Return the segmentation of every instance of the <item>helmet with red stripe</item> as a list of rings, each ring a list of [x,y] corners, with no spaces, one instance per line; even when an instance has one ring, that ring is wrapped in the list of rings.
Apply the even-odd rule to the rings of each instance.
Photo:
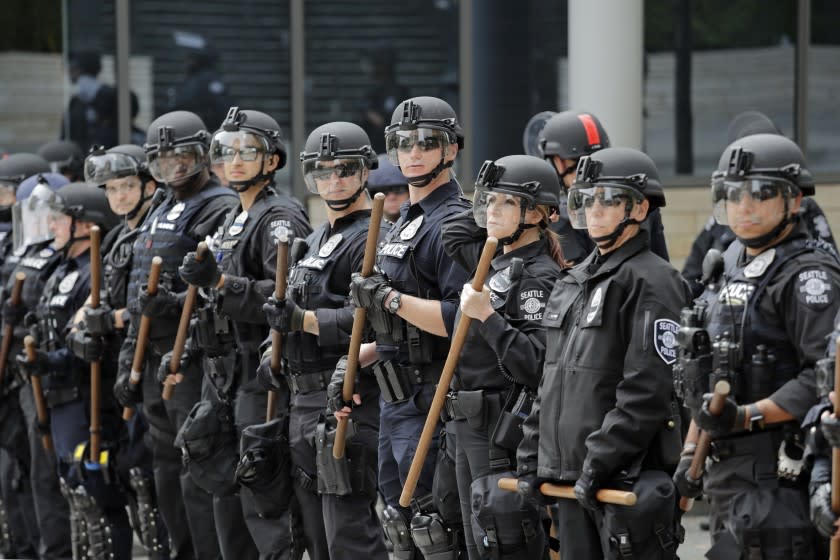
[[[546,123],[540,134],[538,142],[544,158],[548,159],[555,155],[563,159],[577,160],[584,156],[589,155],[599,150],[610,147],[610,142],[606,131],[597,117],[590,113],[578,111],[564,111],[552,116]]]

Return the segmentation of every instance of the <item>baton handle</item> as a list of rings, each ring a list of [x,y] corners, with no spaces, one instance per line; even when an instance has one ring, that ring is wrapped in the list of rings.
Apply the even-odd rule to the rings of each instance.
[[[636,494],[630,491],[625,491],[610,489],[601,489],[596,492],[596,499],[602,503],[628,506],[632,506],[636,504],[637,498]],[[540,492],[546,496],[568,499],[576,499],[574,493],[574,487],[569,485],[558,485],[546,482],[540,485]],[[498,482],[498,487],[503,490],[517,492],[518,490],[518,480],[514,478],[500,478]]]

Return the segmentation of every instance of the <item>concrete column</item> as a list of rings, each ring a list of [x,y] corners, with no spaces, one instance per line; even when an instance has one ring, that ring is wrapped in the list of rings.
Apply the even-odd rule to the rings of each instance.
[[[643,105],[643,25],[644,7],[643,0],[568,0],[569,16],[569,108],[590,111],[600,119],[608,132],[612,145],[642,149],[644,126],[642,115]]]

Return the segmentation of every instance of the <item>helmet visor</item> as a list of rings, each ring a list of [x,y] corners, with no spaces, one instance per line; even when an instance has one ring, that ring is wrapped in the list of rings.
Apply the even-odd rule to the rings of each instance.
[[[353,157],[330,160],[309,159],[302,162],[303,174],[308,190],[323,197],[339,199],[346,198],[354,195],[361,186],[361,172],[365,167],[365,160],[360,157]]]
[[[18,249],[53,238],[48,227],[48,220],[50,212],[58,205],[59,197],[49,186],[42,184],[37,184],[29,197],[16,203],[13,212],[13,226],[14,248]]]
[[[201,144],[178,145],[171,149],[161,150],[148,155],[149,171],[158,182],[167,183],[175,183],[188,178],[198,173],[206,166],[207,154],[205,146]]]
[[[577,183],[569,190],[567,209],[571,225],[576,229],[587,229],[587,212],[591,212],[596,204],[604,208],[621,208],[625,210],[631,207],[634,202],[639,202],[643,199],[636,190],[621,184],[600,183],[596,184],[586,183]]]
[[[262,136],[249,132],[241,131],[220,131],[214,137],[210,149],[210,158],[213,165],[228,163],[232,163],[237,156],[244,162],[250,162],[255,161],[270,150],[267,140]]]
[[[476,185],[473,203],[473,213],[476,224],[483,229],[489,227],[495,230],[491,235],[504,237],[513,233],[517,228],[522,218],[523,208],[530,206],[530,200],[518,194],[499,189],[490,190]]]
[[[418,128],[409,130],[394,130],[387,133],[385,138],[386,144],[386,151],[391,162],[395,165],[399,166],[398,153],[410,153],[416,147],[425,152],[435,150],[442,150],[448,147],[449,143],[449,137],[447,133],[439,129],[425,128]]]
[[[724,225],[731,225],[728,213],[728,208],[738,206],[745,202],[750,201],[754,207],[762,202],[774,199],[780,196],[789,197],[796,191],[796,186],[783,178],[755,176],[732,180],[720,175],[714,175],[712,181],[713,215],[718,223]],[[758,219],[757,215],[749,218],[739,211],[742,216],[738,219],[751,220]],[[783,218],[784,210],[778,214],[779,220]]]
[[[84,173],[85,181],[97,185],[101,185],[110,180],[130,176],[134,176],[138,175],[140,171],[140,167],[137,161],[133,158],[126,154],[114,153],[104,153],[106,154],[91,155],[86,158],[84,168]]]

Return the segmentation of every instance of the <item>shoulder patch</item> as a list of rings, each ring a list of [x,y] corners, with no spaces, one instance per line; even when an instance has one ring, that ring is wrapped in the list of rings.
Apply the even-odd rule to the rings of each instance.
[[[529,289],[520,291],[519,298],[520,309],[523,313],[523,318],[527,320],[541,321],[543,317],[543,313],[547,303],[548,295],[545,290],[539,289]]]
[[[669,319],[656,319],[654,323],[653,336],[654,334],[654,346],[661,359],[668,365],[672,364],[677,360],[678,349],[677,334],[679,330],[679,325],[676,321]]]
[[[797,276],[797,284],[795,289],[798,300],[805,305],[814,309],[822,309],[832,303],[835,296],[832,284],[831,279],[826,271],[818,269],[810,269],[800,272]]]
[[[59,285],[58,289],[61,294],[67,294],[72,290],[76,283],[79,276],[78,271],[73,271],[62,279]]]

